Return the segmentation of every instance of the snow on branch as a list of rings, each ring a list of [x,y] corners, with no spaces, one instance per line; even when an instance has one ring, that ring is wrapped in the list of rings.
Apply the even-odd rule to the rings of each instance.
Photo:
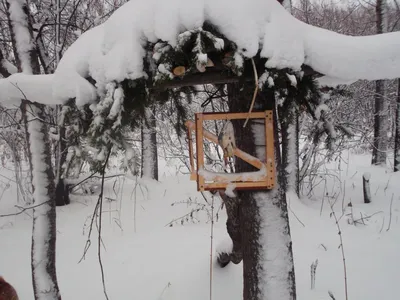
[[[52,87],[54,75],[33,75],[21,73],[16,73],[5,79],[0,79],[0,104],[4,107],[12,107],[19,106],[22,100],[27,100],[44,104],[49,105],[62,104],[60,103],[55,103],[53,99]],[[74,93],[69,96],[73,97]]]
[[[145,78],[143,59],[146,54],[146,43],[163,42],[175,48],[179,42],[178,36],[184,32],[201,28],[205,22],[212,25],[225,37],[236,45],[240,56],[251,58],[259,53],[267,59],[266,68],[289,69],[299,71],[304,64],[325,75],[319,80],[322,85],[328,85],[353,82],[359,79],[373,80],[382,79],[391,79],[400,77],[400,32],[388,33],[379,35],[358,37],[342,35],[306,24],[296,19],[275,0],[207,0],[199,1],[177,0],[139,0],[127,2],[120,8],[104,23],[82,34],[78,39],[66,52],[60,62],[54,76],[53,84],[46,87],[53,90],[54,102],[63,102],[75,97],[79,105],[94,101],[98,95],[105,95],[107,83]],[[96,88],[85,79],[90,77],[96,81]],[[39,102],[48,101],[43,98],[33,100]],[[199,57],[205,61],[205,56],[199,52]]]
[[[135,79],[143,76],[144,41],[155,42],[162,40],[174,47],[179,43],[179,34],[188,30],[196,30],[206,22],[213,24],[226,38],[235,43],[244,56],[248,58],[253,57],[261,50],[261,56],[268,58],[267,68],[290,68],[298,71],[304,63],[325,76],[325,84],[329,78],[350,82],[360,79],[371,80],[400,77],[400,33],[394,33],[363,37],[346,36],[308,25],[296,19],[275,0],[238,0],[233,3],[229,0],[206,0],[202,1],[172,0],[142,0],[129,2],[119,9],[102,25],[82,35],[78,41],[66,52],[55,75],[75,72],[83,76],[91,75],[100,86],[114,80],[118,82],[126,78]]]
[[[21,64],[21,68],[24,73],[28,74],[32,74],[31,57],[30,52],[35,48],[31,41],[31,37],[29,32],[28,25],[27,15],[24,11],[27,5],[26,1],[22,0],[16,0],[12,1],[8,0],[9,7],[10,19],[11,23],[14,28],[15,40],[17,46],[18,56]]]

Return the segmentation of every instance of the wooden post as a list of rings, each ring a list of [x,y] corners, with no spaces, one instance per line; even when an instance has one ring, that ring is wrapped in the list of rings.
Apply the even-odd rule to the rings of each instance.
[[[197,158],[197,177],[198,191],[204,191],[204,178],[203,176],[199,176],[198,172],[204,169],[204,156],[202,155],[198,155],[199,153],[203,153],[203,116],[200,112],[199,114],[196,114],[196,152],[198,157]]]
[[[363,174],[363,187],[364,203],[368,203],[367,204],[371,202],[371,198],[370,183],[370,177],[371,177],[370,173],[367,172]]]

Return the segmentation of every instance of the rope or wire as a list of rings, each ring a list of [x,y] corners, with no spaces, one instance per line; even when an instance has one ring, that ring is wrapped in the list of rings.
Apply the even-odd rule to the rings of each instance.
[[[213,254],[213,238],[214,220],[214,196],[212,196],[211,211],[211,226],[210,245],[210,292],[209,299],[212,300],[212,284],[213,272],[212,268]]]
[[[259,82],[258,77],[256,66],[253,58],[251,58],[254,74],[255,84],[255,88],[252,101],[251,104],[248,115],[244,124],[243,127],[246,127],[248,121],[250,117],[251,112],[252,112],[255,101],[259,86]]]

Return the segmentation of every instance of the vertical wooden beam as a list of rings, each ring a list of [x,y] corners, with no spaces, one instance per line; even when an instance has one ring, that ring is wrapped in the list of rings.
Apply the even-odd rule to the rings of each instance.
[[[274,138],[273,123],[273,119],[272,110],[269,110],[265,112],[265,129],[266,151],[266,155],[267,177],[267,183],[269,188],[273,188],[275,184],[275,167],[274,144]]]
[[[204,191],[204,181],[205,183],[204,176],[203,176],[199,174],[199,171],[204,170],[204,161],[203,140],[203,114],[201,113],[196,113],[196,145],[197,167],[197,181],[198,191]]]
[[[187,127],[187,131],[189,147],[189,154],[190,170],[191,174],[190,178],[191,180],[195,180],[196,179],[195,174],[194,158],[193,151],[193,146],[192,131],[190,127]]]

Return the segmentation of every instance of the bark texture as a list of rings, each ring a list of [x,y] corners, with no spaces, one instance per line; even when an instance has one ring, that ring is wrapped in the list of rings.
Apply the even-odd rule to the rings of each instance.
[[[150,107],[145,109],[145,118],[143,121],[141,130],[142,148],[142,161],[141,176],[153,179],[158,180],[158,162],[157,143],[156,126],[155,109]]]
[[[388,144],[388,135],[387,135],[389,127],[388,120],[388,107],[389,103],[385,97],[385,81],[383,80],[376,81],[375,102],[374,131],[373,151],[372,156],[372,164],[377,165],[386,165],[387,152]],[[387,32],[387,0],[376,0],[376,17],[377,33],[379,34]]]
[[[32,272],[34,295],[36,300],[53,299],[61,300],[57,281],[56,270],[56,219],[54,174],[51,166],[51,153],[47,127],[41,120],[45,119],[43,106],[31,103],[26,101],[27,130],[28,148],[32,172],[32,183],[34,203],[35,207],[33,210],[33,228],[32,237],[31,260]]]
[[[62,206],[70,204],[69,194],[69,190],[64,182],[63,173],[63,166],[66,161],[67,156],[67,152],[66,131],[63,122],[60,122],[63,124],[59,124],[59,129],[58,133],[59,137],[59,140],[57,144],[56,169],[56,180],[55,178],[56,186],[56,206]]]
[[[291,99],[289,104],[282,109],[280,113],[280,124],[282,143],[281,145],[282,149],[282,164],[287,167],[283,170],[284,174],[282,185],[285,191],[294,191],[299,197],[299,126],[299,113],[294,99]]]
[[[394,172],[400,171],[400,79],[398,79],[398,85],[396,109],[396,120],[395,127],[396,125],[395,135],[395,139],[394,160]]]
[[[243,278],[244,282],[243,293],[243,300],[268,300],[266,299],[292,300],[296,299],[294,270],[292,249],[285,193],[279,185],[283,178],[283,172],[279,172],[276,188],[272,190],[237,191],[237,203],[239,214],[235,216],[230,216],[236,223],[240,224],[240,232],[241,244],[243,259]],[[265,161],[265,147],[264,120],[251,120],[244,129],[243,122],[234,122],[235,135],[237,146],[244,151]],[[250,85],[231,84],[228,88],[229,107],[231,112],[239,112],[248,111],[254,87]],[[275,109],[274,91],[269,90],[258,94],[253,111],[262,111],[266,109]],[[236,160],[236,172],[255,171],[253,167],[240,160]],[[276,155],[275,159],[278,167],[282,167],[278,140],[276,138],[275,149]],[[235,237],[231,236],[235,245]],[[278,122],[275,117],[275,127]]]

